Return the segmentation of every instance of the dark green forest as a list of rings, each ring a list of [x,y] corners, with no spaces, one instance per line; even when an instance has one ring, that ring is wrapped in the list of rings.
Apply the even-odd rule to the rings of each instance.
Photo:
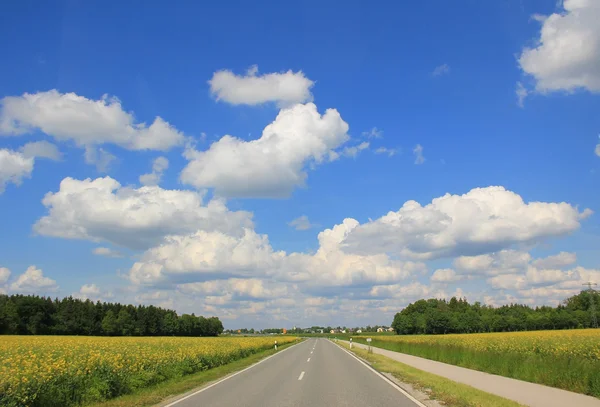
[[[47,297],[16,295],[0,295],[0,334],[37,335],[89,335],[112,336],[216,336],[223,332],[223,325],[217,317],[207,318],[188,314],[178,315],[175,311],[153,306],[133,305],[124,305],[117,303],[95,302],[68,297],[60,300]]]
[[[464,298],[451,298],[450,301],[436,299],[420,300],[410,304],[400,312],[396,314],[392,326],[397,334],[434,334],[523,331],[530,330],[552,330],[586,328],[592,327],[591,299],[596,306],[600,303],[600,296],[597,292],[584,291],[565,300],[556,307],[544,306],[533,308],[525,305],[513,304],[495,307],[483,305],[478,302],[471,304]],[[596,321],[600,320],[600,314],[596,309]]]

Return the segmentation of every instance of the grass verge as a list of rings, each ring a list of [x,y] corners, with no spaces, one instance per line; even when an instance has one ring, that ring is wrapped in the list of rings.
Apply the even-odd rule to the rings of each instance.
[[[152,406],[168,399],[198,388],[243,369],[259,361],[264,358],[276,353],[274,349],[270,349],[227,364],[204,371],[169,380],[150,387],[139,389],[133,393],[122,396],[103,402],[88,404],[87,407],[137,407]],[[293,342],[279,346],[278,352],[299,342]]]
[[[378,354],[369,354],[366,350],[360,349],[355,347],[350,351],[370,363],[372,367],[381,372],[391,373],[395,377],[404,383],[408,383],[420,390],[428,394],[430,398],[441,402],[450,407],[518,407],[523,405],[516,402],[491,394],[481,391],[470,386],[452,381],[443,377],[439,376],[420,370]],[[339,344],[349,350],[349,346],[344,343]]]
[[[399,341],[379,341],[373,337],[372,346],[467,368],[511,378],[545,385],[600,398],[600,362],[596,360],[590,360],[579,358],[552,357],[543,355],[531,354],[526,355],[506,352],[502,353],[472,351],[464,347],[421,344],[416,344]],[[365,338],[354,338],[355,342],[366,344]]]

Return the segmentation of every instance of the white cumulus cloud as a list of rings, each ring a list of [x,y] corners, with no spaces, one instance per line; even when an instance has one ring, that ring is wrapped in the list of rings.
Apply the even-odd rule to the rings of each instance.
[[[535,90],[542,93],[561,90],[568,91],[573,91],[579,88],[586,89],[592,92],[600,92],[600,23],[600,3],[596,0],[563,0],[562,6],[564,10],[554,13],[549,16],[536,18],[542,25],[539,37],[533,47],[524,48],[519,59],[520,68],[535,79]]]
[[[31,142],[26,144],[19,149],[22,154],[27,158],[46,158],[51,160],[58,161],[63,157],[57,146],[53,144],[46,141],[38,141],[36,142]]]
[[[228,210],[223,201],[216,199],[211,200],[205,205],[201,194],[192,191],[176,190],[165,190],[155,186],[146,186],[138,188],[123,187],[115,180],[109,177],[80,180],[66,178],[61,181],[59,191],[47,193],[42,202],[48,210],[48,214],[37,221],[33,228],[36,232],[43,235],[75,239],[85,239],[93,241],[104,241],[136,249],[144,248],[157,244],[166,235],[194,232],[198,230],[240,232],[242,226],[252,226],[251,214],[243,211],[232,212]]]
[[[417,144],[413,150],[413,153],[415,157],[415,161],[414,163],[418,165],[423,164],[425,161],[425,159],[423,155],[423,147],[419,144]]]
[[[256,105],[269,102],[276,102],[280,107],[290,106],[294,104],[312,101],[312,96],[310,89],[315,84],[300,71],[294,72],[290,70],[282,73],[270,73],[258,76],[258,67],[255,65],[250,68],[245,75],[237,75],[227,69],[215,72],[209,82],[211,94],[219,101],[223,101],[235,105]]]
[[[152,284],[170,279],[194,280],[203,275],[213,275],[243,277],[251,277],[259,273],[271,273],[278,268],[278,260],[285,256],[283,252],[274,252],[270,245],[266,236],[259,235],[251,229],[245,228],[242,236],[234,236],[219,232],[198,231],[190,235],[174,236],[168,236],[164,243],[145,252],[140,261],[135,263],[130,270],[130,279],[136,284]]]
[[[28,267],[24,273],[18,276],[16,280],[10,285],[10,290],[15,293],[34,294],[42,294],[59,290],[56,281],[44,276],[42,270],[33,265]]]
[[[289,222],[288,225],[296,229],[296,230],[300,230],[302,231],[310,229],[314,227],[316,225],[311,224],[311,223],[306,215],[303,215]]]
[[[228,302],[233,301],[238,301],[246,299],[251,299],[256,300],[282,297],[289,293],[287,284],[263,280],[255,278],[242,279],[236,278],[222,280],[216,280],[201,282],[181,284],[176,288],[183,293],[201,295],[208,295],[220,297]]]
[[[110,300],[114,295],[110,292],[103,292],[96,284],[92,283],[93,284],[84,284],[78,292],[72,294],[73,297],[83,300],[100,301],[105,301]]]
[[[115,144],[130,150],[165,150],[183,143],[185,136],[160,117],[156,117],[152,124],[136,123],[134,115],[123,110],[121,103],[117,98],[105,96],[98,100],[94,100],[72,93],[61,93],[55,90],[32,94],[25,93],[21,96],[6,96],[0,102],[0,135],[11,136],[40,131],[59,141],[73,141],[80,146],[91,146],[108,143]]]
[[[375,154],[386,154],[390,157],[391,157],[397,154],[398,150],[396,149],[388,148],[384,147],[380,147],[374,150]]]
[[[2,285],[6,283],[10,277],[11,273],[11,271],[7,268],[3,267],[0,267],[0,285]]]
[[[444,75],[450,73],[450,67],[448,64],[444,63],[444,64],[438,66],[433,70],[432,75],[435,77]]]
[[[307,176],[305,166],[319,164],[329,159],[334,150],[348,140],[348,126],[335,109],[328,109],[323,115],[319,114],[315,105],[310,103],[305,105],[296,105],[288,109],[281,110],[275,120],[264,129],[261,137],[256,140],[246,141],[227,135],[215,142],[205,151],[187,150],[186,157],[190,161],[181,174],[181,181],[198,188],[214,188],[217,195],[228,197],[288,197],[295,187],[304,185]]]
[[[368,142],[363,142],[359,144],[354,146],[346,147],[343,149],[341,154],[344,156],[353,158],[357,157],[360,152],[364,150],[369,148],[370,143]]]
[[[153,161],[152,168],[152,173],[144,174],[139,177],[139,180],[142,185],[157,185],[160,183],[163,174],[166,169],[168,169],[169,163],[167,158],[162,156],[157,158]]]
[[[524,107],[524,102],[527,97],[529,93],[529,92],[526,87],[521,83],[523,82],[518,82],[517,85],[515,93],[517,97],[517,105],[522,108]]]
[[[574,264],[577,260],[576,253],[564,252],[557,253],[559,254],[549,256],[545,258],[540,258],[533,261],[532,264],[535,267],[543,269],[559,269]]]
[[[378,127],[374,127],[367,131],[363,132],[362,135],[363,137],[372,138],[382,138],[383,136],[383,131],[377,128]]]
[[[452,269],[445,268],[447,269],[436,269],[431,278],[431,282],[442,283],[450,283],[455,282],[460,280],[462,276],[459,275]]]
[[[579,280],[580,276],[576,271],[572,270],[567,271],[552,269],[541,269],[531,266],[526,268],[527,272],[520,274],[506,274],[495,276],[486,281],[495,289],[522,290],[534,289],[537,287],[544,287],[566,282]]]
[[[398,255],[424,259],[460,255],[472,255],[491,252],[507,248],[516,243],[530,243],[539,241],[549,237],[565,235],[580,228],[580,221],[591,214],[591,210],[587,209],[581,212],[574,206],[567,203],[524,202],[521,196],[502,187],[497,187],[476,188],[463,195],[446,195],[433,199],[430,204],[423,206],[414,201],[407,201],[397,212],[390,212],[381,218],[356,227],[348,236],[344,244],[344,250],[359,253],[394,253]]]
[[[116,156],[115,156],[101,147],[93,146],[85,146],[84,158],[86,163],[92,165],[96,166],[97,171],[103,173],[108,172],[110,165],[116,160]]]
[[[515,250],[500,250],[502,251],[473,256],[461,256],[455,259],[453,263],[455,268],[463,275],[483,275],[492,276],[504,274],[511,274],[519,272],[525,269],[529,264],[531,260],[531,256],[529,253]]]
[[[151,285],[182,281],[188,283],[204,281],[210,278],[216,279],[237,278],[273,278],[279,281],[302,283],[302,290],[312,291],[327,290],[332,287],[349,287],[375,283],[384,284],[398,281],[426,271],[425,265],[417,262],[405,262],[394,260],[383,254],[366,256],[347,254],[340,250],[339,244],[354,225],[353,220],[347,220],[341,224],[319,233],[319,248],[315,254],[278,252],[272,248],[266,235],[260,235],[251,229],[246,228],[242,236],[233,236],[218,232],[199,232],[184,236],[169,236],[164,243],[145,252],[141,259],[133,265],[128,276],[134,284]]]
[[[430,286],[427,286],[418,282],[411,282],[413,283],[405,284],[379,285],[372,287],[369,293],[371,297],[390,298],[402,298],[406,303],[420,299],[429,297],[433,294]]]
[[[497,289],[507,289],[511,290],[520,289],[525,289],[527,286],[527,281],[525,276],[520,275],[506,274],[495,276],[487,280],[488,284]]]
[[[574,253],[563,252],[543,258],[532,259],[530,253],[512,250],[504,250],[499,252],[475,256],[462,256],[454,260],[454,265],[459,271],[460,275],[476,277],[488,277],[486,281],[490,288],[501,290],[515,290],[520,293],[521,303],[536,303],[530,295],[522,295],[522,293],[542,287],[556,286],[558,285],[567,286],[576,281],[579,282],[582,276],[577,269],[563,270],[566,266],[574,264],[577,258]]]
[[[30,157],[26,157],[21,153],[6,149],[0,149],[0,195],[4,192],[7,184],[11,183],[17,186],[21,184],[23,179],[31,177],[34,166],[34,159]]]
[[[80,292],[81,294],[88,295],[99,295],[100,293],[100,289],[94,284],[86,284],[81,287]]]

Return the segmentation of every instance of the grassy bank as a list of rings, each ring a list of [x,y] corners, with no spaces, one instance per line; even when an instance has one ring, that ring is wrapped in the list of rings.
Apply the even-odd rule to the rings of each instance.
[[[579,330],[577,331],[557,331],[459,335],[417,336],[373,337],[371,344],[378,347],[468,368],[559,388],[600,398],[600,354],[597,349],[600,339],[600,330]],[[352,337],[355,342],[366,343],[366,337]]]
[[[381,372],[391,373],[395,377],[404,383],[408,383],[420,390],[427,393],[430,398],[444,403],[444,405],[452,407],[516,407],[521,406],[519,403],[499,397],[460,383],[454,382],[443,377],[419,370],[381,355],[375,354],[370,354],[365,350],[355,347],[350,351],[368,362],[377,370]],[[350,348],[345,344],[341,344],[347,349]]]
[[[118,397],[108,401],[89,404],[85,407],[140,407],[153,406],[159,403],[174,399],[182,396],[187,392],[191,392],[201,387],[245,368],[294,344],[295,342],[279,346],[278,351],[271,349],[263,351],[225,365],[179,378],[169,380],[148,388],[137,389],[134,393]]]

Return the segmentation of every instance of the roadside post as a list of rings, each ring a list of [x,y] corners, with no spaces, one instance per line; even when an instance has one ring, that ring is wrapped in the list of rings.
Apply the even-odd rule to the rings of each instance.
[[[352,338],[350,338],[350,339],[350,348],[351,350],[353,345]]]
[[[274,349],[277,350],[277,340],[275,340]]]
[[[366,340],[368,345],[368,353],[373,353],[372,351],[371,340],[372,340],[371,338],[367,338]]]

